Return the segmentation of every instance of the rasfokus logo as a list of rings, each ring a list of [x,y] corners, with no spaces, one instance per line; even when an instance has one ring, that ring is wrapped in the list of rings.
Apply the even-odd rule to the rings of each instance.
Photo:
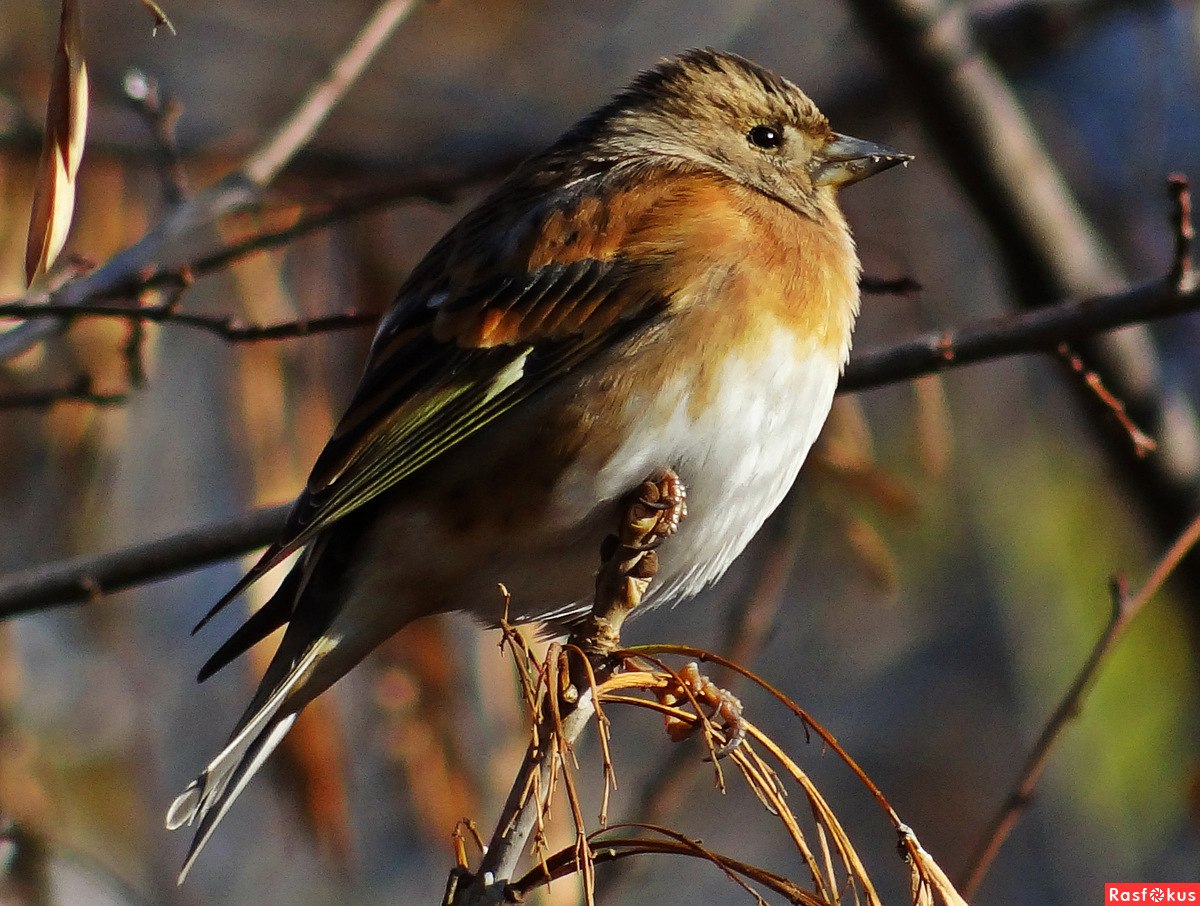
[[[1105,887],[1104,904],[1136,903],[1141,904],[1163,904],[1186,903],[1200,904],[1200,883],[1151,883],[1135,882],[1133,883],[1108,883]]]

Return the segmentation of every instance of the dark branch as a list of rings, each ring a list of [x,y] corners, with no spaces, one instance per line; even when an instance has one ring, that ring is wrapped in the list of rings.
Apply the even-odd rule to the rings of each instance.
[[[1197,516],[1161,557],[1140,590],[1131,596],[1123,579],[1117,578],[1112,582],[1112,610],[1109,620],[1078,675],[1048,719],[1024,766],[1020,777],[986,832],[959,887],[964,897],[972,897],[1014,826],[1032,801],[1036,787],[1065,728],[1080,712],[1082,702],[1102,664],[1135,617],[1143,610],[1184,558],[1200,541],[1200,516]]]
[[[116,591],[161,579],[265,546],[281,533],[291,504],[248,511],[231,518],[191,528],[152,542],[130,546],[107,554],[79,557],[32,568],[0,578],[0,619],[56,605],[85,602]]]
[[[125,393],[103,394],[94,392],[91,377],[81,374],[72,384],[63,387],[42,389],[0,394],[0,410],[14,410],[21,409],[44,410],[63,402],[72,402],[99,407],[123,406],[129,399]]]
[[[1075,341],[1131,324],[1163,318],[1200,309],[1200,292],[1177,293],[1171,281],[1155,280],[1112,294],[1069,301],[1002,318],[929,333],[892,347],[855,356],[849,364],[839,388],[843,392],[855,391],[910,379],[949,368],[1013,355],[1054,351],[1059,343]]]
[[[124,92],[134,109],[145,122],[154,141],[163,187],[164,199],[170,207],[181,204],[189,194],[188,183],[177,140],[176,128],[182,112],[182,106],[178,99],[169,95],[164,96],[158,82],[137,69],[129,69],[124,77]]]
[[[379,313],[362,313],[350,311],[325,316],[266,325],[258,325],[240,321],[229,316],[196,314],[180,312],[174,301],[165,304],[132,308],[112,305],[92,304],[62,306],[51,303],[41,304],[0,304],[0,318],[35,318],[50,315],[67,318],[88,317],[115,318],[133,323],[148,322],[175,324],[203,330],[235,343],[286,339],[376,324]]]
[[[860,277],[859,285],[862,292],[875,295],[885,295],[908,296],[920,292],[923,288],[921,284],[912,277],[906,276],[895,278],[883,278],[865,274]]]

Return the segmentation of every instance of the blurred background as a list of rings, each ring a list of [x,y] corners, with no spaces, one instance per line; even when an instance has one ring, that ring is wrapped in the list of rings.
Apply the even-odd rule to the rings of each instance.
[[[1011,93],[1029,119],[1005,127],[1037,135],[1062,173],[1101,266],[1085,277],[1031,277],[1011,225],[994,211],[952,121],[938,128],[899,47],[909,36],[865,2],[731,0],[447,0],[418,6],[327,122],[267,192],[262,211],[226,218],[180,257],[291,223],[314,206],[428,177],[462,181],[450,200],[396,200],[202,278],[182,297],[185,309],[269,322],[386,305],[406,272],[508,163],[540,147],[662,55],[703,44],[739,52],[790,77],[817,101],[836,129],[915,153],[916,162],[843,194],[868,275],[918,280],[919,292],[866,296],[856,349],[1166,272],[1172,255],[1166,173],[1200,174],[1199,21],[1194,3],[1159,0],[992,0],[948,5],[976,42],[962,59]],[[1139,584],[1186,514],[1200,510],[1195,418],[1200,318],[1175,318],[1128,339],[1145,374],[1123,376],[1170,403],[1141,425],[1165,445],[1147,478],[1050,356],[1009,359],[841,398],[821,444],[781,513],[700,605],[648,614],[627,628],[626,642],[673,641],[741,655],[837,735],[952,877],[960,877],[1041,728],[1106,623],[1112,574]],[[239,604],[195,639],[187,632],[246,566],[231,561],[80,606],[16,618],[0,626],[0,808],[7,903],[437,903],[453,860],[449,833],[462,815],[489,829],[525,745],[517,686],[494,635],[455,618],[410,627],[328,695],[234,807],[181,890],[173,882],[188,840],[162,830],[164,809],[226,738],[268,653],[258,652],[198,688],[194,673],[245,612]],[[148,381],[130,390],[124,324],[86,321],[0,366],[0,394],[61,385],[86,372],[99,392],[131,392],[126,405],[0,409],[0,571],[115,548],[294,496],[353,386],[370,330],[239,347],[182,327],[147,328]],[[972,902],[1074,906],[1099,902],[1104,882],[1200,879],[1197,671],[1200,571],[1193,563],[1143,612],[1106,662],[1079,719],[1069,727],[1035,799]],[[139,3],[83,3],[83,40],[91,76],[92,111],[69,252],[98,263],[138,239],[167,212],[153,136],[124,94],[128,70],[144,72],[183,107],[177,134],[190,187],[203,189],[240,164],[318,80],[372,12],[369,0],[165,3],[178,35],[157,30]],[[789,843],[739,783],[718,795],[698,745],[673,746],[647,715],[616,714],[614,821],[653,815],[719,850],[802,878]],[[0,1],[0,300],[21,297],[24,242],[60,10],[45,0]],[[750,716],[786,743],[840,814],[889,904],[908,896],[890,825],[841,764],[769,702],[743,688]],[[604,904],[745,902],[747,897],[711,866],[657,860],[598,877]],[[594,740],[586,743],[581,778],[592,794],[600,787]],[[578,886],[560,881],[542,902],[579,903]],[[1057,209],[1063,198],[1039,196],[1033,210]]]

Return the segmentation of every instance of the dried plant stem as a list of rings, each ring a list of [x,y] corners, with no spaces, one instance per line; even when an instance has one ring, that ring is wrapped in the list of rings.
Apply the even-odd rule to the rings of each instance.
[[[553,787],[553,776],[561,767],[559,748],[551,741],[557,738],[567,746],[573,745],[595,713],[594,695],[588,690],[583,692],[574,707],[564,716],[559,728],[553,728],[548,719],[538,729],[537,738],[545,742],[543,746],[531,745],[516,777],[481,865],[468,885],[460,887],[452,876],[445,901],[446,906],[480,906],[505,902],[505,891],[530,840],[542,819],[548,793]],[[460,881],[469,877],[460,872]]]
[[[452,871],[442,906],[482,906],[504,902],[508,887],[535,831],[539,834],[561,775],[577,832],[577,861],[589,903],[593,901],[594,877],[582,810],[568,764],[575,742],[597,711],[596,685],[611,673],[617,662],[608,656],[619,644],[619,630],[624,617],[639,604],[658,567],[654,548],[673,533],[686,513],[684,488],[675,473],[667,470],[653,474],[627,497],[616,532],[603,544],[591,616],[565,649],[552,645],[542,671],[535,725],[529,746],[478,871],[472,877],[460,867]],[[527,655],[520,658],[526,702],[535,702],[535,693],[527,680]]]
[[[1157,563],[1143,586],[1136,595],[1129,596],[1123,580],[1114,580],[1112,590],[1112,610],[1108,622],[1076,678],[1050,716],[1029,755],[1017,782],[990,825],[972,859],[960,885],[963,894],[969,898],[975,893],[1006,839],[1032,801],[1035,789],[1066,726],[1079,713],[1082,701],[1101,665],[1130,624],[1159,590],[1184,557],[1200,542],[1200,514],[1186,528]]]

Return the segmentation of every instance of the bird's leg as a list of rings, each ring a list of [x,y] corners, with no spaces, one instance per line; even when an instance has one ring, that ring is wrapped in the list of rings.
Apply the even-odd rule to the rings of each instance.
[[[606,537],[601,550],[601,565],[597,574],[595,599],[592,611],[570,640],[589,655],[605,657],[620,646],[620,632],[624,619],[641,601],[658,568],[656,548],[676,531],[687,512],[685,487],[675,472],[665,468],[654,473],[622,500],[617,533]]]
[[[726,739],[724,743],[713,751],[713,757],[720,759],[734,751],[745,739],[746,732],[742,702],[729,691],[720,687],[710,679],[702,674],[696,662],[689,662],[678,673],[680,685],[657,694],[660,703],[672,707],[686,707],[694,703],[712,708],[713,716],[721,719],[721,727]],[[699,723],[667,715],[665,721],[667,734],[675,742],[681,741],[693,733]]]

